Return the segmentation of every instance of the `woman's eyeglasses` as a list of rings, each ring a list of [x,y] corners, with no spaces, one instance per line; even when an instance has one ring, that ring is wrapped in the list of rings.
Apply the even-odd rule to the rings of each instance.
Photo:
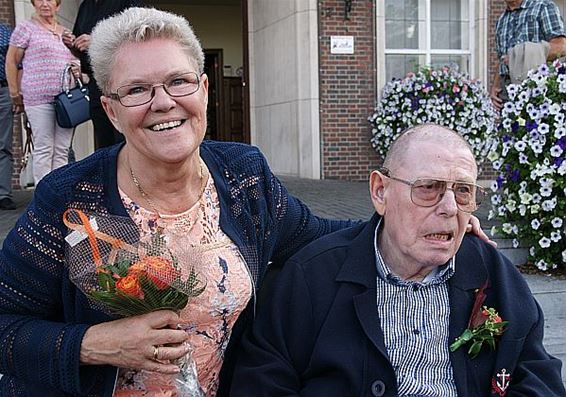
[[[172,97],[181,97],[190,95],[198,91],[200,84],[200,79],[198,74],[193,72],[189,72],[171,78],[165,82],[160,84],[140,83],[125,85],[118,88],[115,93],[111,93],[108,95],[111,99],[118,100],[124,107],[133,107],[143,105],[149,103],[155,95],[155,88],[162,86],[167,94]]]
[[[442,199],[447,189],[453,190],[457,206],[462,212],[472,213],[477,209],[485,197],[485,191],[482,187],[475,184],[457,181],[443,180],[444,179],[421,178],[411,181],[406,180],[391,176],[389,170],[381,167],[380,171],[384,176],[392,180],[406,184],[411,187],[411,201],[416,205],[423,207],[431,207],[439,203]],[[451,183],[451,187],[447,186]]]

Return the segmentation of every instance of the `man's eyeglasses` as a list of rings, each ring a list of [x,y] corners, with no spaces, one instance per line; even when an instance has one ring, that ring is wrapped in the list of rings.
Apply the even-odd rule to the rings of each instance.
[[[108,95],[111,99],[118,100],[124,107],[133,107],[143,105],[149,103],[154,97],[156,88],[162,86],[167,94],[172,97],[181,97],[190,95],[198,91],[200,84],[200,79],[198,74],[193,72],[188,72],[171,78],[165,82],[160,84],[140,83],[125,85],[117,88],[116,92]]]
[[[391,176],[389,170],[383,167],[379,171],[386,177],[392,180],[406,184],[411,187],[411,201],[416,205],[423,207],[431,207],[439,203],[442,199],[447,189],[453,190],[457,206],[462,212],[472,213],[477,209],[485,197],[485,191],[482,187],[475,184],[457,181],[453,181],[440,179],[423,178],[410,181]],[[449,183],[453,186],[448,187]]]

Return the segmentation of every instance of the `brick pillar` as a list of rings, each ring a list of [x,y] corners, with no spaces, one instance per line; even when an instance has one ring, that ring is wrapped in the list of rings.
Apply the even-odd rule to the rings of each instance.
[[[19,171],[21,167],[22,148],[20,116],[14,116],[13,143],[13,149],[12,149],[14,160],[14,169],[12,181],[12,185],[14,189],[19,189]],[[14,4],[13,0],[0,0],[0,20],[5,23],[13,27],[15,19],[14,14]]]
[[[377,164],[378,158],[370,143],[371,131],[367,118],[373,110],[376,98],[375,33],[375,7],[374,0],[353,0],[349,19],[345,19],[345,0],[320,0],[318,4],[319,20],[320,86],[320,115],[322,158],[322,175],[324,179],[367,180],[369,174]],[[354,35],[354,54],[330,54],[330,36]]]

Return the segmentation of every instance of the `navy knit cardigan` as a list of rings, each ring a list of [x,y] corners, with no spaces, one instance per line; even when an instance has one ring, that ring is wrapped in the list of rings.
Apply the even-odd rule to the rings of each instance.
[[[0,373],[5,374],[0,381],[0,396],[111,396],[117,371],[115,367],[79,365],[80,344],[89,325],[111,320],[109,316],[90,307],[86,298],[69,280],[65,256],[65,237],[68,232],[61,219],[65,209],[74,208],[95,213],[127,216],[119,195],[116,177],[118,153],[121,145],[98,151],[84,160],[53,171],[38,184],[33,200],[6,239],[0,254]],[[326,220],[313,216],[305,205],[290,195],[270,170],[266,161],[258,149],[247,145],[230,143],[203,142],[200,152],[212,175],[219,195],[221,210],[220,226],[239,248],[250,269],[256,291],[261,285],[270,261],[281,263],[307,243],[327,233],[348,226],[348,222]],[[227,395],[235,357],[243,331],[253,318],[255,295],[236,323],[225,356],[219,396]]]

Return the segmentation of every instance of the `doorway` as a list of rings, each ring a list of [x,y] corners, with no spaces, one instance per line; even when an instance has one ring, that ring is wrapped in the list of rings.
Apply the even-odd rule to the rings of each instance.
[[[225,141],[232,141],[250,143],[249,88],[247,83],[248,69],[248,0],[146,0],[146,4],[180,15],[186,16],[200,41],[205,54],[205,64],[204,71],[207,75],[209,80],[209,93],[207,119],[206,139]]]

